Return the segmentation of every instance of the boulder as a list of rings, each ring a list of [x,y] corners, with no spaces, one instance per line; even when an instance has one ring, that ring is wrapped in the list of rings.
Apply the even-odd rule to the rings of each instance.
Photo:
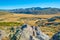
[[[48,35],[44,34],[39,28],[40,27],[32,26],[26,24],[24,25],[20,28],[24,30],[21,30],[20,34],[21,32],[20,36],[21,34],[20,40],[49,40],[50,39]],[[26,26],[26,27],[25,28],[25,26]]]
[[[52,40],[60,40],[60,32],[59,32],[54,35],[53,36],[51,39]]]

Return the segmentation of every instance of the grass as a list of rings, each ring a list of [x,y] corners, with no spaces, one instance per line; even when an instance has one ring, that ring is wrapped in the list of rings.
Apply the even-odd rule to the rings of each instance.
[[[51,37],[53,36],[51,35],[53,35],[59,31],[60,30],[60,26],[56,27],[52,26],[50,27],[46,26],[44,27],[40,27],[40,28],[42,31],[43,32]]]
[[[20,26],[24,23],[29,23],[27,24],[34,25],[35,27],[36,23],[35,25],[36,20],[41,19],[39,18],[46,19],[56,16],[60,16],[60,14],[48,15],[38,15],[26,14],[16,14],[5,12],[0,12],[0,29],[4,30],[4,28],[12,27],[13,25],[13,27],[16,26]],[[59,30],[60,28],[59,26],[55,28],[56,27],[51,26],[53,27],[43,26],[45,27],[40,27],[40,28],[44,33],[49,35],[51,38],[53,34],[54,36],[54,33],[58,32],[58,28]],[[60,22],[60,19],[59,19],[57,20],[56,21],[56,22]],[[9,29],[8,28],[8,30],[9,30]]]
[[[14,22],[0,22],[0,26],[15,26],[22,25],[22,23]]]

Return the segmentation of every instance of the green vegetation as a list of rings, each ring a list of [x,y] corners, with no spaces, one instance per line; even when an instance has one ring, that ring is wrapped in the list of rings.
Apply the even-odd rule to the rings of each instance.
[[[23,24],[24,23],[12,22],[0,22],[0,26],[18,26]]]

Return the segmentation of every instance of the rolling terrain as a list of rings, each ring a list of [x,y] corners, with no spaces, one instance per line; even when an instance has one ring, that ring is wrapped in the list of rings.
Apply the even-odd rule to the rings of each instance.
[[[6,34],[8,34],[8,37],[6,37],[7,39],[6,40],[9,40],[9,34],[10,34],[12,29],[15,28],[13,29],[20,27],[21,25],[22,27],[24,23],[25,25],[25,23],[31,26],[35,26],[39,27],[39,28],[43,33],[47,35],[51,38],[55,33],[59,32],[60,28],[60,12],[58,15],[57,13],[55,14],[45,15],[47,14],[43,15],[39,15],[27,14],[20,14],[7,12],[2,12],[1,10],[0,15],[0,30],[2,30],[6,31]],[[4,40],[5,40],[5,38],[3,39]],[[56,24],[55,25],[55,23],[56,23]],[[10,30],[10,28],[11,28],[11,29]]]

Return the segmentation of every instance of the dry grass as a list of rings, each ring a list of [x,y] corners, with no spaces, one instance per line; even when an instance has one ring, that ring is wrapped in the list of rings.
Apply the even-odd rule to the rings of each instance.
[[[38,15],[26,14],[12,14],[14,13],[10,14],[11,13],[4,15],[0,16],[0,19],[4,19],[0,22],[4,21],[5,22],[15,22],[19,20],[17,19],[24,17],[28,17],[32,18],[33,17],[44,18],[50,18],[56,16],[60,16],[60,15],[56,14],[58,15],[54,14],[56,15]]]
[[[60,16],[60,14],[50,15],[38,15],[26,14],[12,14],[14,13],[11,14],[7,12],[6,13],[8,14],[0,16],[0,22],[18,22],[27,23],[31,25],[36,25],[35,22],[35,20],[23,20],[17,21],[21,18],[26,17],[30,18],[34,17],[43,18],[50,18],[56,16]],[[41,27],[40,29],[46,34],[48,34],[51,38],[53,34],[54,36],[54,32],[52,32],[50,27]],[[59,18],[58,20],[55,20],[56,22],[60,22]],[[57,28],[55,29],[55,28],[52,29],[57,31],[56,29],[59,29]],[[47,30],[47,31],[46,32],[46,30]]]

